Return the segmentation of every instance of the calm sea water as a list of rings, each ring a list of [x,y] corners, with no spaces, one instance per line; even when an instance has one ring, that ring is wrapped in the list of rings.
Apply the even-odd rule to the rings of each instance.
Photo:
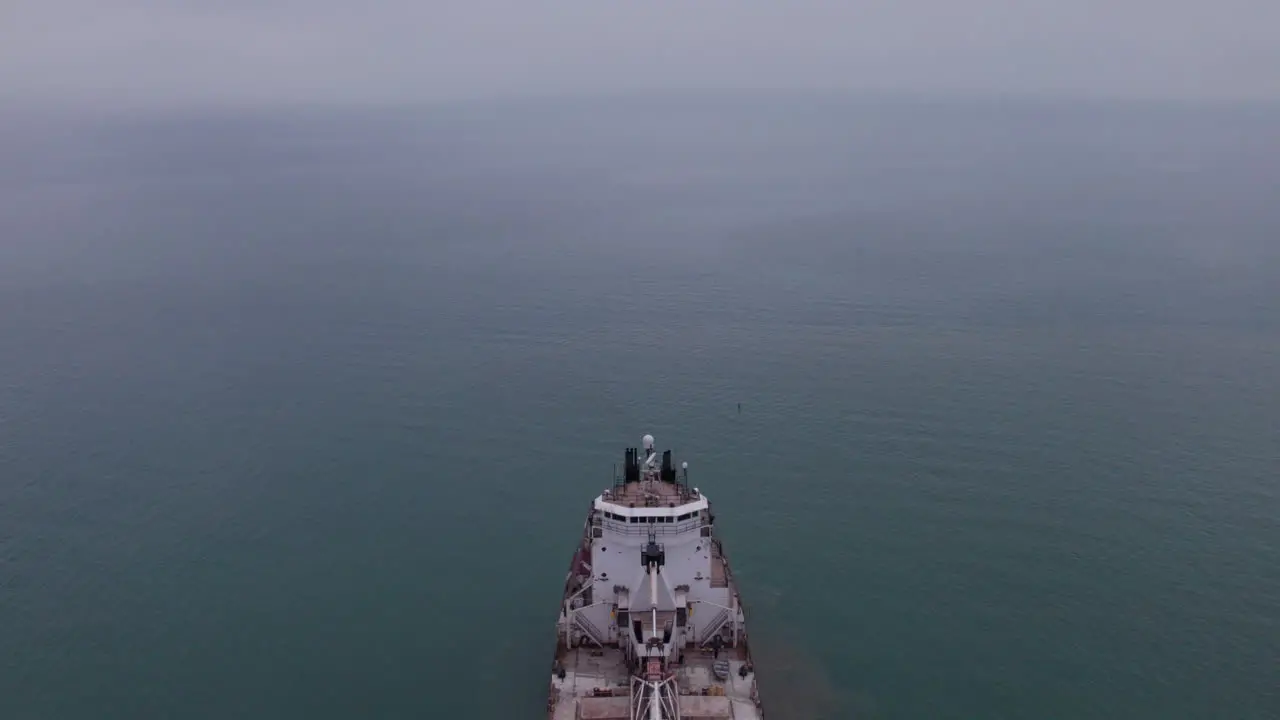
[[[952,101],[846,101],[766,97],[494,104],[409,111],[26,117],[4,123],[0,172],[0,718],[541,718],[558,593],[590,497],[606,485],[624,447],[649,431],[689,462],[694,482],[713,498],[750,614],[766,706],[772,718],[1275,718],[1280,710],[1280,113],[1254,109]]]

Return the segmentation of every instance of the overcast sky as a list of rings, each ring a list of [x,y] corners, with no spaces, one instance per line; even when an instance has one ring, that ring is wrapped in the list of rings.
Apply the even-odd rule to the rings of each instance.
[[[370,103],[662,89],[740,89],[749,88],[1022,92],[1187,99],[1280,99],[1280,0],[680,0],[0,0],[0,102],[58,101],[141,104],[322,102]]]

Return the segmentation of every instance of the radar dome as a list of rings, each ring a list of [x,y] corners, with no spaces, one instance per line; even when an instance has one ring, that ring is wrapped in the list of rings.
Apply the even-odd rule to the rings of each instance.
[[[647,450],[651,450],[654,445],[654,439],[652,435],[647,434],[642,437],[643,446]]]

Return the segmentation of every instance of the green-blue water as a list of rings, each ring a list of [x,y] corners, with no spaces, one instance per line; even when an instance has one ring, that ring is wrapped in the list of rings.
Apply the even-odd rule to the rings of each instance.
[[[721,98],[477,105],[430,110],[13,120],[3,134],[0,173],[0,718],[541,718],[559,589],[590,497],[606,485],[623,449],[648,431],[689,461],[694,483],[710,494],[749,609],[768,718],[1272,718],[1280,716],[1280,173],[1280,115],[1267,110],[1146,106]]]

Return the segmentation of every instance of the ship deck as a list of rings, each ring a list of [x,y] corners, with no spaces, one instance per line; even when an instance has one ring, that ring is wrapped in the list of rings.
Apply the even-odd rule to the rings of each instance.
[[[553,680],[558,697],[552,720],[628,720],[629,677],[621,651],[616,648],[581,647],[563,651],[559,658],[566,671],[564,680]],[[690,720],[760,720],[761,716],[750,696],[755,677],[740,678],[738,671],[748,659],[745,647],[721,649],[720,658],[729,661],[730,670],[728,678],[722,681],[715,677],[713,666],[716,659],[712,651],[686,651],[683,664],[676,665],[676,675],[681,692],[680,701],[681,717]]]
[[[611,488],[604,497],[611,502],[634,507],[680,505],[696,498],[691,491],[682,485],[659,481],[655,482],[642,481],[629,483]]]
[[[707,706],[707,710],[714,710],[718,701],[728,709],[728,714],[694,714],[686,710],[683,699],[681,705],[681,715],[685,718],[730,718],[734,720],[760,720],[760,713],[750,697],[755,678],[749,674],[745,679],[738,675],[738,670],[748,660],[745,647],[721,649],[720,658],[729,660],[729,678],[721,682],[714,674],[713,665],[716,659],[711,651],[686,652],[684,664],[677,671],[679,685],[683,693],[690,693],[689,699],[701,701],[691,704]],[[723,692],[722,696],[715,695],[701,696],[704,689],[709,693]]]
[[[711,544],[712,557],[711,570],[710,587],[715,588],[728,588],[728,576],[727,561],[724,556],[719,543],[713,540]]]
[[[579,647],[563,651],[559,658],[565,670],[565,680],[554,680],[559,698],[555,709],[554,720],[579,720],[578,699],[593,698],[600,691],[607,690],[620,692],[622,698],[626,699],[629,686],[629,677],[622,651],[616,648]],[[627,718],[627,706],[624,700],[622,717]]]

